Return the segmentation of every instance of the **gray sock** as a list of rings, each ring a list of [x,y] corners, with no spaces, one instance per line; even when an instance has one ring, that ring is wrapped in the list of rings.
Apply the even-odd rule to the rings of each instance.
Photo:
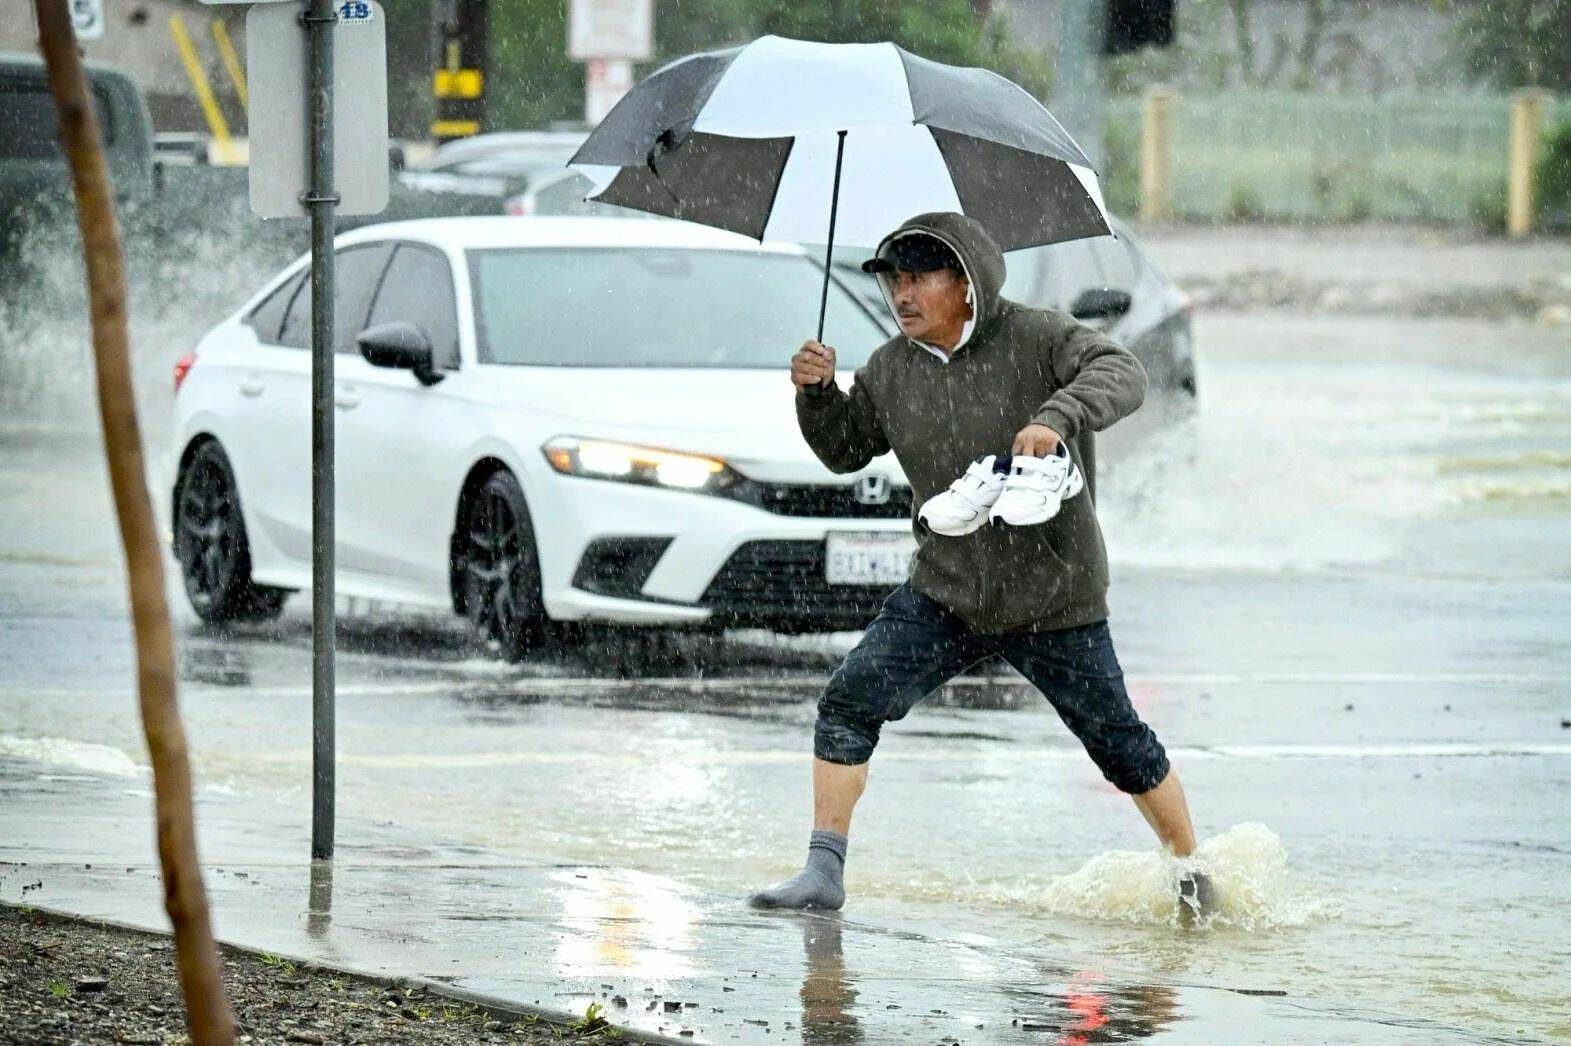
[[[805,867],[795,877],[756,893],[749,898],[749,904],[756,908],[803,909],[807,908],[838,909],[844,904],[843,871],[848,841],[846,837],[832,831],[816,829],[812,832]]]

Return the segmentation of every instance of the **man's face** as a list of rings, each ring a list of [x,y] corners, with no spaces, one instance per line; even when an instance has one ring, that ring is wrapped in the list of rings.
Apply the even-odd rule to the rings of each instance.
[[[967,280],[953,269],[942,269],[920,272],[898,269],[885,275],[902,333],[915,340],[937,343],[948,347],[958,340],[965,322],[971,315],[971,306],[966,302]]]

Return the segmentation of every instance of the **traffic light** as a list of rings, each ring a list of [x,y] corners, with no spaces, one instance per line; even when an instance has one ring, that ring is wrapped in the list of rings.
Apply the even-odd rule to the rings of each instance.
[[[1139,49],[1144,46],[1166,46],[1172,43],[1174,36],[1174,14],[1175,0],[1106,0],[1106,27],[1103,50],[1104,55],[1115,55]]]
[[[436,118],[431,128],[432,136],[441,143],[480,133],[483,128],[486,110],[485,83],[487,32],[487,0],[446,0],[437,11],[436,30],[438,41],[438,64],[433,76],[433,91],[436,101]]]

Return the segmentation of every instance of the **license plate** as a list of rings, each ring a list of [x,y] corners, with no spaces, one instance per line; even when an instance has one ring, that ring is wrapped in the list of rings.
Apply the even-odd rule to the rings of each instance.
[[[914,538],[906,534],[874,533],[831,533],[826,537],[826,581],[833,585],[898,585],[906,580],[916,546]]]

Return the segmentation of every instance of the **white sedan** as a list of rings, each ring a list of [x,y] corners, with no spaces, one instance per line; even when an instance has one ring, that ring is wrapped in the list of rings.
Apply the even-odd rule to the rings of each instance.
[[[365,227],[339,237],[337,250],[335,429],[338,591],[344,595],[456,610],[504,657],[518,659],[552,620],[815,630],[862,627],[891,587],[904,579],[912,550],[909,485],[891,455],[852,475],[833,475],[813,456],[796,429],[788,357],[815,330],[823,269],[805,251],[683,223],[629,219],[484,217],[428,220]],[[310,280],[303,257],[210,331],[176,369],[173,511],[174,549],[195,611],[212,623],[277,615],[288,593],[311,585]],[[888,324],[837,282],[831,283],[826,338],[840,351],[842,381],[888,336]]]

